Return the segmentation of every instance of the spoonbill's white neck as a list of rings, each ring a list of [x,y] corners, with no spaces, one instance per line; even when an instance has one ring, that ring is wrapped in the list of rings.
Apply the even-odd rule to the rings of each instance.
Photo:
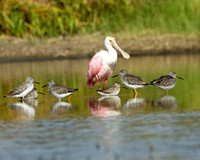
[[[107,49],[109,54],[117,54],[117,52],[113,47],[111,44],[105,44],[105,45]]]

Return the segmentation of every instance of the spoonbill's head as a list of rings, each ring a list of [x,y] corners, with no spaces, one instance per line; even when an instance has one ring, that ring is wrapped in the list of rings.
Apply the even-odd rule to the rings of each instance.
[[[127,59],[131,58],[130,57],[130,55],[128,54],[120,48],[116,42],[114,37],[106,37],[104,42],[105,46],[112,46],[118,50],[120,53],[121,51],[122,56]]]

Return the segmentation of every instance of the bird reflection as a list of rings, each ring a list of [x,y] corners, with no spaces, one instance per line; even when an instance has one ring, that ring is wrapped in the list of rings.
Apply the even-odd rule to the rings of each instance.
[[[160,98],[154,102],[154,106],[159,106],[167,109],[168,108],[172,108],[176,109],[177,107],[177,101],[175,97],[171,95],[166,95]]]
[[[51,106],[50,110],[50,114],[53,115],[58,115],[66,112],[76,107],[70,103],[62,101],[59,101],[57,102]]]
[[[147,102],[144,98],[134,98],[127,100],[123,106],[123,111],[127,111],[132,110],[136,111],[141,110],[142,107],[146,106]]]
[[[32,107],[37,108],[38,106],[38,100],[36,99],[24,99],[24,102]]]
[[[6,104],[6,105],[17,112],[18,113],[20,114],[20,120],[26,120],[27,118],[30,119],[34,119],[35,115],[35,109],[31,106],[28,104],[24,102],[14,102],[16,103]]]
[[[118,116],[122,113],[118,110],[121,108],[121,99],[117,96],[105,96],[107,97],[102,97],[97,100],[93,97],[89,97],[88,101],[88,105],[90,113],[94,116],[97,117],[105,117],[114,116]]]

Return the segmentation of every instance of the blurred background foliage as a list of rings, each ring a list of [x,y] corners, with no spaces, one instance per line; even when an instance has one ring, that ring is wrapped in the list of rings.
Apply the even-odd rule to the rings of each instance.
[[[129,32],[127,33],[142,34],[146,33],[153,34],[164,34],[168,33],[183,34],[192,34],[199,35],[200,31],[200,0],[124,0],[0,0],[0,35],[8,35],[20,37],[56,37],[61,35],[82,34],[88,34],[99,31],[104,33]]]

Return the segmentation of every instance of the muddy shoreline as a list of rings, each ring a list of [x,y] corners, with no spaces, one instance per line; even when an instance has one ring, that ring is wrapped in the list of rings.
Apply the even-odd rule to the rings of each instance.
[[[96,36],[82,36],[64,37],[48,39],[43,40],[37,39],[29,40],[25,39],[21,39],[10,37],[5,37],[0,39],[0,63],[12,62],[33,61],[57,60],[70,59],[74,59],[91,58],[98,50],[105,49],[104,42],[104,36]],[[129,38],[124,38],[116,37],[116,40],[120,47],[132,56],[154,55],[183,54],[193,54],[200,53],[200,38],[196,37],[188,37],[169,35],[159,36],[155,37],[153,36],[149,36]]]

